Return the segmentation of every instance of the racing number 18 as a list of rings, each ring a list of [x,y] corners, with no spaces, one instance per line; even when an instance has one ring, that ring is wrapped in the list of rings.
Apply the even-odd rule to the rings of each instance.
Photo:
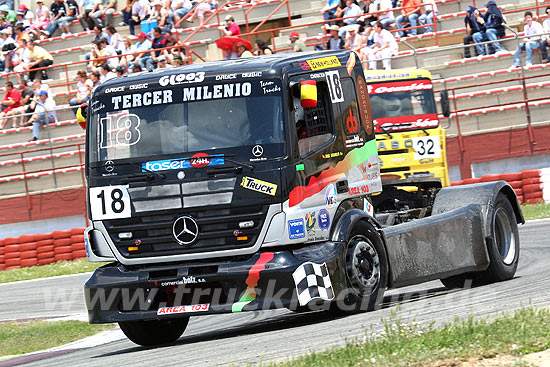
[[[106,186],[104,187],[96,187],[90,188],[90,203],[92,218],[94,220],[124,218],[131,217],[130,197],[126,186]]]

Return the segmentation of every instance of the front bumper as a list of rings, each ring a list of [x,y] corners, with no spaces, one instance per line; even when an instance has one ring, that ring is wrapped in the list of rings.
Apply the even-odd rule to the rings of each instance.
[[[324,304],[336,299],[346,286],[344,242],[324,242],[284,251],[269,251],[259,252],[247,258],[214,259],[210,262],[199,261],[182,264],[147,266],[134,269],[115,264],[111,264],[97,269],[85,285],[85,296],[90,323],[102,323],[137,320],[148,320],[187,316],[285,308],[291,308],[320,303]]]

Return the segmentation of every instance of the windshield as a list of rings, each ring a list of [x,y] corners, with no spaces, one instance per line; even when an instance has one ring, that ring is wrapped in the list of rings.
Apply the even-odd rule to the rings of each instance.
[[[386,83],[369,85],[369,95],[377,132],[411,129],[436,127],[438,126],[437,113],[431,81],[427,80],[412,80],[414,81]]]
[[[90,105],[90,162],[182,153],[265,144],[280,144],[282,153],[284,137],[280,83],[276,80],[253,81],[239,83],[215,84],[203,84],[191,87],[175,87],[121,94],[103,94],[96,96]]]

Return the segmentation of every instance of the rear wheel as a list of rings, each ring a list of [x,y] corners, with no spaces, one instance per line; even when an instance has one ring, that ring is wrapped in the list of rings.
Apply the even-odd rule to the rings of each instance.
[[[482,272],[472,273],[456,276],[445,279],[441,279],[442,283],[448,288],[463,288],[472,285],[474,286],[512,279],[517,269],[520,249],[519,246],[519,235],[515,213],[511,204],[508,199],[503,193],[499,193],[495,202],[493,210],[489,218],[491,222],[491,239],[487,244],[487,249],[489,256],[490,264],[488,268]]]
[[[189,317],[183,318],[167,320],[153,320],[143,321],[145,320],[119,322],[119,326],[126,336],[133,342],[139,345],[146,346],[152,346],[176,342],[175,341],[184,333],[189,321]]]
[[[382,301],[384,292],[387,286],[388,268],[386,253],[382,238],[373,226],[366,222],[359,222],[352,231],[347,243],[346,254],[346,271],[349,288],[345,298],[339,298],[333,306],[333,309],[346,312],[354,312],[374,309]]]

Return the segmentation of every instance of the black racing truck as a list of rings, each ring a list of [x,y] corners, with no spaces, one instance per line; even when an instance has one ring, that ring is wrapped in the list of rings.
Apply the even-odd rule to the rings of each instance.
[[[367,84],[358,55],[347,51],[300,53],[196,64],[111,79],[95,89],[88,105],[78,111],[79,120],[86,129],[86,175],[90,226],[84,234],[89,261],[109,263],[97,269],[84,286],[90,323],[118,323],[129,339],[142,346],[173,342],[182,335],[191,316],[282,308],[298,311],[321,308],[331,312],[370,310],[380,304],[385,290],[438,279],[450,287],[460,287],[470,280],[476,284],[506,280],[514,277],[519,257],[518,223],[525,222],[512,187],[502,182],[423,190],[420,184],[411,201],[411,192],[393,197],[401,219],[399,224],[387,225],[388,212],[373,207],[371,198],[381,195],[380,161],[378,157]]]

